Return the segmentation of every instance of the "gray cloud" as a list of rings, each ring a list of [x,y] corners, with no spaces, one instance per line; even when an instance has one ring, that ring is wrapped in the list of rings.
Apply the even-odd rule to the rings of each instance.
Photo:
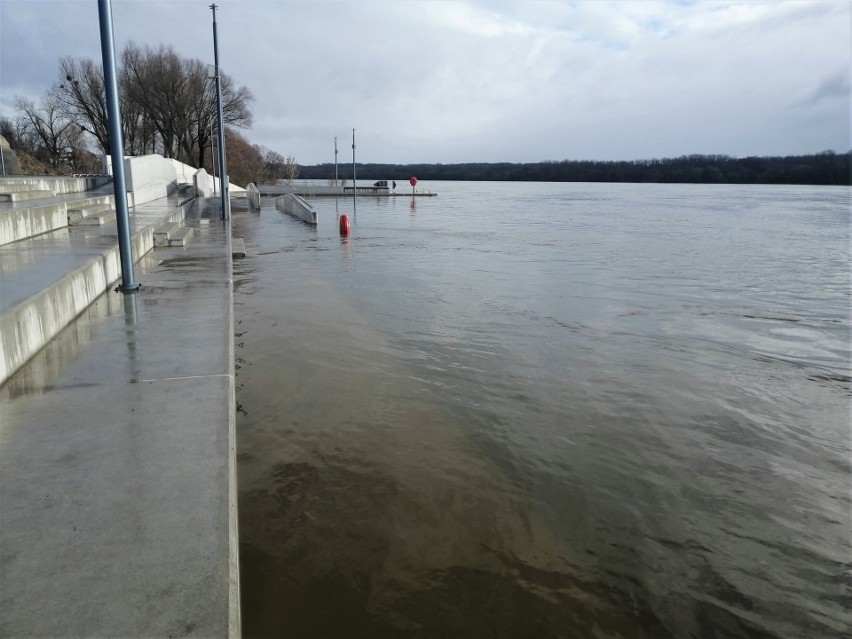
[[[725,153],[733,155],[806,153],[828,148],[843,150],[848,143],[848,70],[826,76],[824,71],[848,60],[850,4],[827,2],[438,2],[303,2],[222,0],[218,16],[223,69],[255,93],[255,122],[248,139],[308,163],[333,160],[333,136],[347,141],[353,127],[358,130],[358,160],[369,162],[529,161],[568,158],[629,159],[697,153]],[[100,57],[95,1],[3,0],[0,6],[0,110],[9,115],[15,94],[37,97],[55,81],[57,59],[62,55]],[[113,0],[118,49],[128,40],[151,45],[170,43],[182,55],[212,62],[212,31],[208,2]],[[810,100],[790,108],[791,96]],[[342,142],[341,161],[349,154],[348,142]]]
[[[804,105],[813,105],[825,100],[845,100],[848,106],[850,98],[850,69],[839,69],[838,71],[821,79],[817,86],[806,98],[800,102]]]

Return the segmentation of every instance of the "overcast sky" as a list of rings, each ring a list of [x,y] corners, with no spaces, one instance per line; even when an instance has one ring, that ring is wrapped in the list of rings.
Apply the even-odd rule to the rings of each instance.
[[[637,159],[714,152],[734,156],[807,154],[832,149],[841,153],[850,149],[850,86],[852,6],[849,1],[692,2],[504,1],[348,1],[220,0],[217,15],[221,67],[254,94],[254,126],[244,134],[252,141],[308,164],[333,161],[334,136],[338,136],[341,162],[351,161],[351,131],[356,128],[358,162],[418,162],[531,161],[571,159]],[[58,80],[58,58],[65,55],[101,60],[97,0],[0,0],[0,114],[13,116],[15,95],[38,98]],[[211,0],[112,0],[117,54],[128,40],[150,45],[171,44],[181,56],[213,62]]]

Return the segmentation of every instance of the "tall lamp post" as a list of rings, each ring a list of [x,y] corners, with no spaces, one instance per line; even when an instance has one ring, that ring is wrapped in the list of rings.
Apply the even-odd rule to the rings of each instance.
[[[109,134],[110,149],[113,167],[114,194],[119,252],[122,274],[122,283],[116,290],[126,293],[136,292],[141,287],[134,279],[134,263],[130,235],[130,228],[124,167],[124,155],[115,60],[113,26],[110,0],[98,0],[100,33]]]
[[[216,13],[217,5],[212,3],[210,7],[213,13],[213,30],[215,75],[217,110],[217,119],[219,130],[218,134],[220,183],[221,191],[222,212],[221,219],[230,219],[230,205],[228,187],[228,180],[225,147],[224,133],[223,112],[221,93],[221,86],[219,65]]]

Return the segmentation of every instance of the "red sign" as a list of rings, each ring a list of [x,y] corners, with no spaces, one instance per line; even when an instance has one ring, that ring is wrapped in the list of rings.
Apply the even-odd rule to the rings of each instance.
[[[417,182],[417,178],[413,176],[410,179],[410,184],[413,186],[415,186]]]

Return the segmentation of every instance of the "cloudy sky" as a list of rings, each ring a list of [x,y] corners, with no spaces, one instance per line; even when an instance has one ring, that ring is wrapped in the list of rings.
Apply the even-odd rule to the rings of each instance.
[[[850,148],[850,87],[852,4],[847,0],[812,2],[806,0],[633,2],[531,0],[521,1],[350,1],[221,0],[217,11],[221,68],[254,93],[254,126],[245,133],[249,139],[307,164],[333,161],[334,136],[338,136],[341,162],[351,160],[351,130],[356,129],[358,162],[406,162],[527,161],[574,159],[637,159],[712,152],[735,156],[803,154],[829,149],[844,153]],[[11,116],[17,94],[37,99],[58,79],[58,58],[65,55],[101,60],[97,0],[0,0],[0,114]],[[210,0],[112,0],[117,52],[130,40],[149,45],[171,44],[180,55],[213,63]]]

